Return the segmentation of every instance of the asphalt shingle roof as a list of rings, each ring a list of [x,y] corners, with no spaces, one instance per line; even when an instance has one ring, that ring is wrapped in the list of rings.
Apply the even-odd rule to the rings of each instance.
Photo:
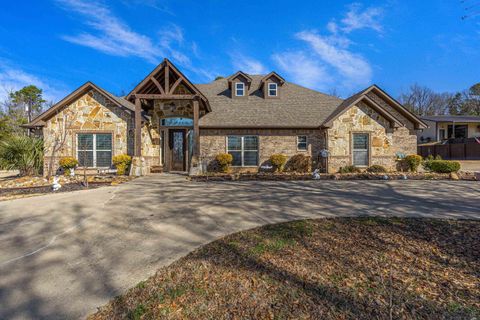
[[[324,94],[289,82],[280,87],[279,98],[264,98],[260,88],[262,75],[250,75],[252,81],[248,96],[244,98],[232,98],[227,79],[220,79],[207,84],[199,84],[195,86],[209,99],[212,111],[200,119],[200,127],[244,127],[267,128],[271,127],[302,128],[319,127],[328,116],[342,103],[342,99]]]

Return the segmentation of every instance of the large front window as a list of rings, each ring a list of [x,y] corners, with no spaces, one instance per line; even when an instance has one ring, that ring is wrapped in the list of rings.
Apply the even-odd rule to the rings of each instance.
[[[112,159],[112,134],[107,134],[77,133],[77,158],[81,167],[96,167],[100,168],[105,167],[110,167]]]
[[[258,166],[258,136],[227,136],[227,153],[231,154],[233,158],[232,166]]]

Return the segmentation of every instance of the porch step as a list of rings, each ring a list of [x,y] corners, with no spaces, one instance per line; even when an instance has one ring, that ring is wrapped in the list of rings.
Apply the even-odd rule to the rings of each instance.
[[[151,166],[150,169],[150,173],[163,173],[163,166],[156,165],[158,166]]]

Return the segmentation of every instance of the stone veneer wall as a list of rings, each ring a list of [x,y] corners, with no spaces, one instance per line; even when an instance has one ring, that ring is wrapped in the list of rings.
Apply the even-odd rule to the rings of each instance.
[[[346,166],[352,164],[352,149],[351,134],[355,132],[362,132],[370,134],[370,165],[378,164],[384,166],[390,170],[396,170],[396,152],[402,152],[408,154],[415,154],[417,146],[416,141],[416,135],[411,122],[395,111],[388,109],[395,116],[407,126],[395,129],[391,128],[389,122],[374,110],[363,103],[359,103],[358,105],[351,108],[334,120],[332,127],[328,131],[328,147],[329,151],[328,172],[333,173],[338,171],[340,167]]]
[[[76,151],[76,133],[82,132],[99,133],[112,133],[113,150],[112,155],[125,154],[133,154],[133,115],[130,111],[119,107],[106,98],[100,93],[92,89],[72,103],[61,110],[55,115],[47,121],[43,129],[45,155],[44,162],[44,174],[47,174],[53,146],[55,139],[60,137],[64,127],[64,122],[68,125],[66,139],[62,149],[57,154],[55,158],[54,170],[58,169],[58,161],[60,157],[67,156],[71,156],[77,158]]]
[[[295,154],[302,153],[312,156],[312,160],[315,160],[319,153],[325,146],[324,134],[320,129],[316,130],[304,129],[290,129],[286,130],[282,129],[200,129],[200,157],[202,162],[210,163],[218,153],[226,153],[226,136],[231,135],[255,135],[259,136],[259,164],[261,165],[268,160],[271,155],[275,153],[280,153],[284,154],[289,158]],[[307,151],[297,151],[297,135],[307,135],[307,139],[308,147]],[[236,167],[233,171],[257,171],[259,168],[244,168]]]

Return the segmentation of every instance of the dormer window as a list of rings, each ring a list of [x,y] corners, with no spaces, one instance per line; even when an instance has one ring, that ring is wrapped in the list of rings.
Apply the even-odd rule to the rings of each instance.
[[[245,84],[241,82],[237,82],[236,84],[235,82],[235,95],[238,96],[244,96],[245,94]]]
[[[278,92],[278,88],[277,83],[268,83],[268,96],[272,97],[276,97]]]
[[[276,99],[280,98],[282,93],[280,91],[282,90],[282,86],[285,84],[285,80],[280,76],[276,73],[272,71],[261,79],[260,87],[263,93],[263,97],[267,99],[271,98]]]

